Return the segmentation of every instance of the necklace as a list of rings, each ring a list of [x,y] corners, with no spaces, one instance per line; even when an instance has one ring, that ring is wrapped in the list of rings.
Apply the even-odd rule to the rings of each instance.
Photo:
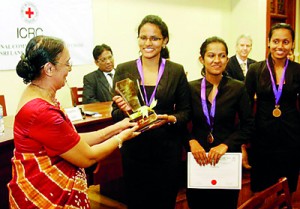
[[[55,94],[51,95],[51,93],[50,93],[44,88],[34,83],[31,83],[32,86],[40,90],[40,92],[41,90],[43,97],[46,92],[47,95],[45,97],[46,100],[49,101],[50,101],[50,103],[57,107],[59,107],[59,103],[57,99],[55,98]]]

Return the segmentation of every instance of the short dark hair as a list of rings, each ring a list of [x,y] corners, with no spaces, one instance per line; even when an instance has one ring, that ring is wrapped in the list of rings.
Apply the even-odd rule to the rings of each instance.
[[[93,50],[93,54],[94,60],[97,60],[99,56],[104,52],[102,51],[110,51],[113,56],[113,53],[111,47],[105,44],[101,44],[103,45],[96,45],[94,49]]]
[[[25,54],[22,54],[21,59],[18,63],[16,67],[16,71],[18,75],[22,78],[24,83],[26,84],[32,81],[37,78],[41,75],[41,70],[44,65],[49,62],[56,64],[59,58],[61,53],[65,48],[65,43],[60,39],[54,37],[46,36],[40,35],[42,36],[37,36],[31,39],[28,43],[26,47]]]

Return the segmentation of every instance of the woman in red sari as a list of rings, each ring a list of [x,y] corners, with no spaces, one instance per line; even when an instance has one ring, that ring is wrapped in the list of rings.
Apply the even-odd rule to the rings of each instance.
[[[30,40],[26,48],[26,51],[19,62],[16,69],[17,73],[23,80],[25,84],[30,83],[26,88],[20,100],[15,118],[14,129],[14,140],[15,148],[12,160],[13,171],[12,172],[12,180],[8,183],[10,208],[89,208],[89,202],[87,194],[87,187],[86,176],[83,168],[90,166],[108,155],[125,141],[139,134],[140,133],[134,131],[139,127],[125,119],[113,125],[97,131],[81,134],[77,133],[71,122],[60,108],[59,104],[55,98],[56,91],[65,85],[67,75],[71,70],[70,56],[67,48],[62,40],[56,38],[44,36],[37,36]]]

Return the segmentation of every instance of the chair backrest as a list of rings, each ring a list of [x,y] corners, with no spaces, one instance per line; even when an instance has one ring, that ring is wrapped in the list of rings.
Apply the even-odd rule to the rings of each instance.
[[[258,193],[253,196],[248,200],[238,207],[238,209],[272,209],[283,208],[292,209],[292,203],[290,194],[286,177],[283,177],[275,184]]]
[[[73,106],[76,106],[82,104],[83,94],[83,87],[71,87],[70,90],[71,90],[71,94],[72,102]]]
[[[5,99],[4,95],[0,95],[0,104],[2,105],[3,109],[3,116],[7,116],[6,106]]]

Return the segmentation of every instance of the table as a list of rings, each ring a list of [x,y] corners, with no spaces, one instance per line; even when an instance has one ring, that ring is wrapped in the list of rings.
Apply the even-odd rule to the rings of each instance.
[[[4,117],[5,130],[5,134],[0,137],[0,201],[1,209],[9,209],[8,199],[8,195],[7,184],[11,179],[11,159],[13,155],[14,146],[13,139],[13,133],[14,115]],[[122,176],[120,152],[117,148],[112,154],[105,159],[99,162],[96,174],[93,169],[97,166],[92,167],[87,170],[88,179],[90,184],[97,184],[102,183],[101,190],[106,191],[110,191],[113,187],[113,191],[117,190],[116,186],[112,187],[110,186],[109,181],[113,178]],[[82,120],[72,122],[79,133],[98,130],[109,125],[113,124],[111,114],[112,106],[112,102],[100,102],[98,103],[87,104],[83,105],[79,105],[79,107],[86,111],[91,111],[100,113],[103,116],[96,118],[89,116],[87,116]]]
[[[94,103],[82,105],[78,105],[78,107],[82,109],[84,111],[88,111],[97,112],[102,115],[100,116],[102,117],[96,117],[96,118],[89,116],[85,116],[85,119],[81,120],[75,121],[73,123],[79,133],[94,131],[112,124],[113,123],[111,115],[112,107],[112,102],[96,102],[98,103]]]

